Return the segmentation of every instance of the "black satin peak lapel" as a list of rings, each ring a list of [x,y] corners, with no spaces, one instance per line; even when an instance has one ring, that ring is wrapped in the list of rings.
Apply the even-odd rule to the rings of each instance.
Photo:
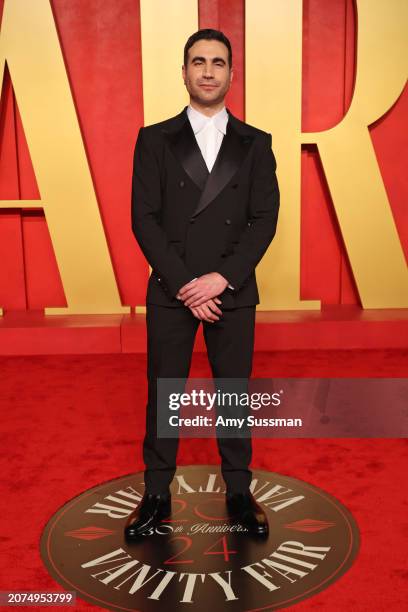
[[[204,190],[209,174],[205,161],[202,155],[186,112],[186,107],[183,112],[185,117],[180,126],[174,131],[166,131],[165,135],[172,151],[175,156],[181,164],[186,172],[202,192]]]
[[[253,141],[253,135],[246,133],[242,133],[241,128],[235,126],[236,121],[227,108],[229,116],[227,124],[226,133],[223,138],[217,157],[211,172],[209,172],[203,157],[187,114],[187,105],[177,117],[175,125],[163,131],[171,150],[189,176],[202,192],[193,215],[196,216],[210,204],[227,184],[242,164],[248,152]]]
[[[238,133],[232,124],[230,116],[227,125],[226,133],[223,138],[219,152],[211,172],[209,175],[200,199],[194,212],[193,217],[197,215],[205,209],[216,197],[238,170],[245,158],[253,141],[252,135]]]

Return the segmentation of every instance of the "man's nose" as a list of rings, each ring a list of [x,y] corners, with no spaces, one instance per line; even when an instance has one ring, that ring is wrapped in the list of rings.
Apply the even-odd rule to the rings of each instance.
[[[213,78],[213,69],[211,64],[204,64],[203,72],[203,76],[206,78]]]

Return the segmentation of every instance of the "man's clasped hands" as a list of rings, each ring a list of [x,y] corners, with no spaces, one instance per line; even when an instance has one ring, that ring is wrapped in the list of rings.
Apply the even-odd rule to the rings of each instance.
[[[218,320],[222,312],[217,305],[222,303],[218,297],[225,289],[228,285],[228,281],[223,276],[217,272],[212,272],[201,276],[185,284],[179,291],[176,297],[183,302],[186,307],[188,307],[196,318],[212,323]]]

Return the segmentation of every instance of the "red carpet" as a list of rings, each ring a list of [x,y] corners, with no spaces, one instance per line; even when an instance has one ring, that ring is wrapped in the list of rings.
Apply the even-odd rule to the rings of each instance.
[[[143,435],[146,395],[144,355],[103,354],[0,358],[0,403],[2,419],[1,514],[3,527],[1,537],[0,590],[60,590],[59,586],[47,573],[40,558],[39,541],[43,527],[58,507],[81,492],[103,481],[143,469],[140,444]],[[361,547],[356,563],[341,579],[325,591],[292,607],[297,610],[337,611],[350,609],[361,611],[404,610],[408,595],[408,556],[406,542],[408,532],[406,482],[408,448],[406,440],[333,439],[307,440],[254,440],[253,467],[268,469],[304,480],[324,489],[344,503],[355,516],[361,531]],[[408,351],[296,351],[255,354],[253,377],[316,376],[354,376],[406,377],[408,372]],[[198,445],[184,439],[180,445],[179,464],[219,463],[214,441],[204,440]],[[206,356],[195,354],[191,376],[209,376]],[[78,600],[76,610],[95,610],[99,607]]]

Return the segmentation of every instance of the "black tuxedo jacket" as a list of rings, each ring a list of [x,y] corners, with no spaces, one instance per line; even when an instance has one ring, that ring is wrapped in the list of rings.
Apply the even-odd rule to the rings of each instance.
[[[146,302],[165,306],[184,307],[183,303],[175,297],[180,288],[195,277],[215,271],[223,275],[234,288],[225,290],[219,297],[222,301],[221,307],[226,309],[258,304],[259,297],[255,274],[255,268],[275,235],[279,208],[279,192],[271,135],[243,122],[228,112],[227,129],[211,173],[209,173],[189,120],[186,106],[181,113],[167,120],[140,129],[134,151],[132,189],[132,230],[152,270],[148,285]]]

